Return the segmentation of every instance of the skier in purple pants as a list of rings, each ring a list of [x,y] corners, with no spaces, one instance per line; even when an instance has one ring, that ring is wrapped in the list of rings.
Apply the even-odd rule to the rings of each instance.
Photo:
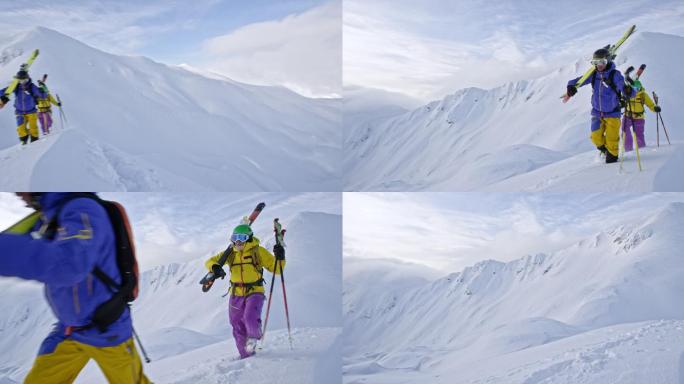
[[[638,148],[646,147],[646,143],[644,135],[645,119],[645,110],[644,105],[648,107],[652,112],[661,112],[661,107],[656,105],[645,90],[639,80],[633,80],[632,88],[636,91],[629,100],[629,105],[623,118],[622,127],[624,135],[624,143],[625,151],[628,152],[633,149],[632,128],[636,137]]]
[[[233,330],[233,334],[241,359],[254,355],[257,341],[262,337],[262,329],[261,314],[265,296],[263,273],[264,268],[274,273],[276,259],[280,264],[279,273],[285,265],[285,254],[283,246],[275,245],[274,250],[275,256],[259,244],[259,240],[255,237],[249,225],[243,224],[236,226],[231,236],[232,252],[227,256],[226,263],[230,268],[231,295],[229,305],[229,317]],[[224,252],[221,252],[207,260],[205,266],[218,277],[226,276],[221,266],[218,262]]]

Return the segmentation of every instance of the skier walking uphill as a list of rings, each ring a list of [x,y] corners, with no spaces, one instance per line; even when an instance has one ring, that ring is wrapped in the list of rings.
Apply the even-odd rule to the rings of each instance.
[[[17,123],[17,130],[21,143],[25,145],[30,137],[31,142],[37,141],[39,137],[37,125],[37,99],[44,97],[41,89],[32,82],[26,70],[20,70],[15,77],[20,81],[13,92],[15,96],[15,100],[14,104]],[[0,92],[0,99],[4,105],[9,102],[9,98],[4,94],[7,88],[3,88]]]
[[[38,80],[38,85],[42,92],[40,96],[37,98],[38,120],[40,121],[41,129],[44,136],[50,133],[50,129],[53,123],[52,116],[52,112],[51,105],[61,106],[62,104],[55,99],[49,91],[44,81]]]
[[[36,211],[0,234],[0,276],[13,276],[45,283],[45,294],[57,320],[52,331],[40,346],[37,358],[24,383],[71,383],[91,358],[95,360],[109,382],[118,384],[149,383],[142,370],[142,364],[133,342],[130,310],[119,294],[125,290],[127,280],[119,264],[120,239],[115,228],[122,227],[109,217],[109,210],[92,194],[54,193],[24,193],[16,193]],[[102,281],[104,274],[119,288],[117,293],[111,293],[111,286]]]
[[[625,85],[623,76],[615,67],[609,49],[603,48],[595,51],[591,64],[595,66],[596,71],[581,84],[577,84],[579,77],[569,81],[567,87],[567,95],[571,97],[576,94],[577,88],[590,83],[593,89],[592,100],[591,140],[596,146],[598,150],[605,154],[607,163],[615,163],[618,159],[619,137],[621,110],[621,94],[631,95],[631,87]]]
[[[635,134],[638,148],[642,148],[646,146],[644,135],[645,119],[645,104],[652,112],[657,113],[661,111],[660,106],[655,105],[653,101],[643,87],[639,80],[634,80],[631,86],[636,93],[628,101],[629,105],[623,118],[622,125],[622,129],[625,136],[624,145],[625,151],[631,151],[633,147],[633,141],[631,131],[632,128]]]
[[[261,246],[259,241],[254,235],[250,226],[246,224],[242,224],[235,227],[231,236],[232,251],[228,256],[226,263],[229,267],[231,287],[230,288],[229,317],[233,332],[234,339],[241,358],[246,358],[255,354],[256,345],[261,336],[261,314],[265,298],[264,291],[263,268],[273,272],[276,260],[280,263],[280,268],[276,269],[279,273],[285,265],[285,252],[283,247],[277,244],[273,248],[275,256]],[[217,276],[226,276],[218,262],[221,257],[222,252],[207,260],[205,266]]]

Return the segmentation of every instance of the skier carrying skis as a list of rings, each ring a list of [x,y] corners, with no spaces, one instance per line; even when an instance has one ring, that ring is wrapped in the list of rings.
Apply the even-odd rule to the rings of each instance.
[[[53,122],[52,117],[52,112],[51,105],[61,106],[62,104],[55,99],[49,91],[44,81],[38,79],[38,85],[42,92],[42,94],[37,98],[38,118],[40,122],[41,128],[43,135],[49,134]]]
[[[150,382],[144,374],[141,361],[132,338],[132,323],[129,306],[117,307],[123,309],[120,313],[108,306],[105,317],[110,317],[112,321],[104,330],[92,324],[99,324],[95,316],[104,303],[109,304],[117,296],[109,291],[111,287],[99,280],[100,273],[105,274],[117,284],[124,284],[117,261],[117,250],[113,225],[104,207],[91,198],[83,198],[70,193],[47,192],[43,193],[16,193],[30,207],[37,210],[0,234],[0,248],[2,252],[0,259],[0,276],[12,276],[45,283],[45,295],[57,321],[52,331],[45,339],[40,347],[32,368],[23,383],[72,383],[91,358],[96,361],[109,383],[125,384],[136,383],[145,384]]]
[[[636,93],[628,100],[629,104],[622,122],[622,128],[624,135],[624,147],[626,152],[631,151],[633,147],[633,141],[631,131],[632,128],[635,134],[638,148],[642,148],[646,146],[644,135],[645,119],[645,112],[644,103],[652,112],[657,113],[661,111],[661,107],[654,104],[653,100],[649,96],[641,84],[640,80],[633,80],[631,85]]]
[[[19,82],[17,86],[14,90],[15,100],[14,104],[17,123],[17,131],[22,145],[26,144],[29,138],[29,133],[31,142],[37,141],[39,137],[37,125],[36,107],[38,98],[45,97],[41,89],[32,82],[27,71],[22,69],[17,73],[16,77]],[[9,98],[4,94],[7,88],[3,88],[0,92],[0,99],[4,105],[9,102]]]
[[[273,249],[275,256],[261,246],[259,240],[254,235],[250,226],[246,224],[241,224],[234,228],[230,239],[232,243],[232,251],[229,255],[226,262],[229,266],[231,286],[230,290],[229,315],[230,322],[233,329],[233,335],[241,358],[246,358],[255,354],[256,344],[262,335],[261,324],[261,314],[265,296],[263,273],[264,268],[273,273],[276,260],[280,263],[279,273],[285,265],[285,249],[277,243]],[[225,276],[225,272],[218,263],[223,251],[207,260],[205,266],[217,276]]]
[[[577,84],[579,77],[569,81],[567,87],[567,95],[571,97],[577,93],[577,88],[590,83],[593,89],[592,100],[591,140],[606,157],[606,163],[614,163],[618,161],[620,120],[621,114],[621,101],[623,93],[628,96],[632,93],[631,86],[625,85],[623,76],[615,67],[609,50],[604,47],[594,52],[591,62],[597,70],[581,84]]]

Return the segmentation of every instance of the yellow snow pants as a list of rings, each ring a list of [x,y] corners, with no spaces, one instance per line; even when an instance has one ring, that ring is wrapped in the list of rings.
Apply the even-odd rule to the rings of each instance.
[[[37,115],[36,113],[29,113],[31,114],[16,115],[17,123],[17,131],[20,138],[26,137],[30,134],[33,138],[38,138],[39,134],[38,132]]]
[[[72,383],[77,377],[79,373],[91,358],[95,360],[110,384],[147,384],[151,381],[143,374],[142,364],[132,338],[123,343],[112,347],[95,347],[67,339],[59,343],[52,353],[43,354],[37,357],[31,370],[25,380],[24,384],[43,384]]]
[[[608,117],[600,118],[592,115],[591,138],[592,142],[598,147],[604,146],[609,152],[615,156],[618,156],[619,152],[619,135],[621,123],[619,117]]]

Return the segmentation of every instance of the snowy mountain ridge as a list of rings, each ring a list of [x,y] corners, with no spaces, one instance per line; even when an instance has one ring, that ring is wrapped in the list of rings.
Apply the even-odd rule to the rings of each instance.
[[[370,383],[390,382],[407,383],[422,377],[444,377],[434,383],[451,382],[445,378],[457,372],[459,377],[482,377],[484,371],[469,367],[471,363],[484,362],[496,368],[498,359],[507,359],[519,352],[521,356],[536,348],[552,348],[565,340],[584,340],[584,334],[637,323],[664,320],[678,321],[681,327],[684,311],[680,306],[673,306],[684,287],[681,277],[684,272],[678,245],[684,241],[684,203],[671,203],[645,220],[627,223],[601,232],[557,252],[532,254],[507,263],[491,260],[483,261],[440,279],[406,290],[382,285],[376,278],[372,295],[363,295],[358,291],[373,284],[369,281],[345,280],[344,308],[345,318],[345,374],[350,383],[360,379]],[[535,354],[531,359],[518,364],[519,371],[531,377],[535,373],[521,368],[543,358]],[[668,373],[678,369],[677,363],[667,366]],[[502,371],[500,383],[507,382]],[[680,346],[669,353],[684,349]]]
[[[120,191],[275,190],[339,190],[341,145],[341,100],[309,99],[281,87],[253,86],[214,76],[207,77],[179,67],[157,63],[145,57],[118,56],[100,51],[55,31],[39,27],[0,41],[0,52],[4,52],[4,65],[0,66],[0,79],[11,79],[29,52],[38,47],[41,52],[29,71],[35,80],[45,73],[49,75],[47,84],[53,94],[59,94],[69,122],[62,131],[58,113],[55,109],[53,132],[42,144],[19,149],[11,106],[6,106],[0,118],[0,164],[9,171],[3,173],[0,183],[6,190],[72,190],[76,189]]]
[[[586,60],[579,60],[537,79],[512,82],[492,89],[466,88],[417,109],[378,121],[357,119],[345,125],[344,161],[345,189],[350,190],[565,190],[601,191],[606,190],[680,190],[676,181],[655,180],[658,172],[668,172],[682,165],[681,146],[679,142],[684,136],[670,128],[669,133],[674,145],[667,147],[661,127],[661,148],[648,148],[642,151],[645,172],[635,172],[634,155],[629,156],[622,177],[613,177],[618,170],[611,168],[609,173],[592,159],[595,150],[588,139],[591,88],[585,86],[568,104],[562,104],[559,97],[564,91],[568,80],[580,76],[587,66]],[[672,127],[684,119],[684,114],[675,107],[684,101],[679,90],[684,84],[677,73],[676,65],[684,48],[684,37],[658,33],[642,32],[631,38],[619,53],[616,64],[621,72],[631,65],[649,64],[642,78],[645,90],[658,92],[665,122]],[[646,138],[649,146],[655,147],[655,116],[649,112],[647,116]],[[557,169],[545,168],[564,161],[568,161]],[[608,177],[611,181],[598,183]]]

